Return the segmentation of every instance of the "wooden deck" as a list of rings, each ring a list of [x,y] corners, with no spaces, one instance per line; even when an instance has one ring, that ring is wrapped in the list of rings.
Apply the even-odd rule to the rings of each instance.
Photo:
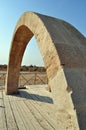
[[[38,85],[32,86],[33,85],[29,86],[28,85],[27,89],[19,89],[19,93],[15,95],[5,95],[4,91],[2,88],[0,91],[0,130],[57,130],[57,123],[55,113],[55,107],[53,103],[52,96],[52,94],[45,89],[43,85]]]

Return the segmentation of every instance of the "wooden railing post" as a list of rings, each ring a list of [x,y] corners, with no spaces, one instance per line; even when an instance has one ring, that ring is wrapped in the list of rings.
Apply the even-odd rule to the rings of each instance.
[[[36,85],[36,79],[37,73],[35,73],[34,85],[35,83]]]

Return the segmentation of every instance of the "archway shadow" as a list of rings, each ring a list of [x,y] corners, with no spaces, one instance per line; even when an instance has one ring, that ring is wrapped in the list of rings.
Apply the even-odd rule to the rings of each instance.
[[[19,97],[25,99],[27,99],[28,101],[28,99],[40,102],[43,102],[53,104],[53,99],[51,97],[39,95],[37,94],[33,94],[26,91],[22,89],[23,90],[19,90],[18,93],[11,95],[14,96]]]

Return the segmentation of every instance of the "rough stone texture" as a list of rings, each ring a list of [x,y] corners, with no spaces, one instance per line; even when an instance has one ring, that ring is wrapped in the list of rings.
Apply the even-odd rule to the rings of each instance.
[[[77,30],[71,25],[68,23],[59,19],[31,12],[27,12],[22,15],[17,24],[14,33],[9,56],[9,61],[7,77],[6,82],[6,94],[9,94],[16,93],[18,88],[19,72],[22,59],[25,49],[32,36],[35,35],[39,48],[43,58],[47,72],[49,82],[49,86],[53,95],[53,99],[56,106],[57,114],[56,112],[57,116],[58,130],[85,130],[86,128],[86,38]],[[78,117],[78,122],[77,119],[77,115]],[[79,121],[79,125],[78,127],[78,123]]]

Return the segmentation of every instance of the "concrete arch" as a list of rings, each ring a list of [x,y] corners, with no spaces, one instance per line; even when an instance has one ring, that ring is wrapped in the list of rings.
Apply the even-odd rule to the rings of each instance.
[[[9,56],[9,61],[7,74],[5,91],[6,89],[6,94],[11,94],[17,92],[18,86],[19,75],[20,67],[23,55],[26,47],[28,43],[32,37],[34,35],[36,39],[43,58],[47,72],[48,77],[49,81],[49,85],[51,89],[53,95],[53,99],[56,106],[57,111],[58,125],[58,130],[67,130],[65,129],[74,130],[78,130],[79,128],[77,118],[77,116],[78,115],[79,124],[81,129],[85,130],[85,120],[86,114],[85,110],[86,106],[86,91],[85,87],[86,79],[86,40],[84,36],[72,26],[66,22],[55,18],[31,12],[25,12],[20,18],[16,26],[13,37]],[[71,95],[72,91],[73,93],[71,98]],[[76,116],[76,111],[77,109],[77,114]]]

